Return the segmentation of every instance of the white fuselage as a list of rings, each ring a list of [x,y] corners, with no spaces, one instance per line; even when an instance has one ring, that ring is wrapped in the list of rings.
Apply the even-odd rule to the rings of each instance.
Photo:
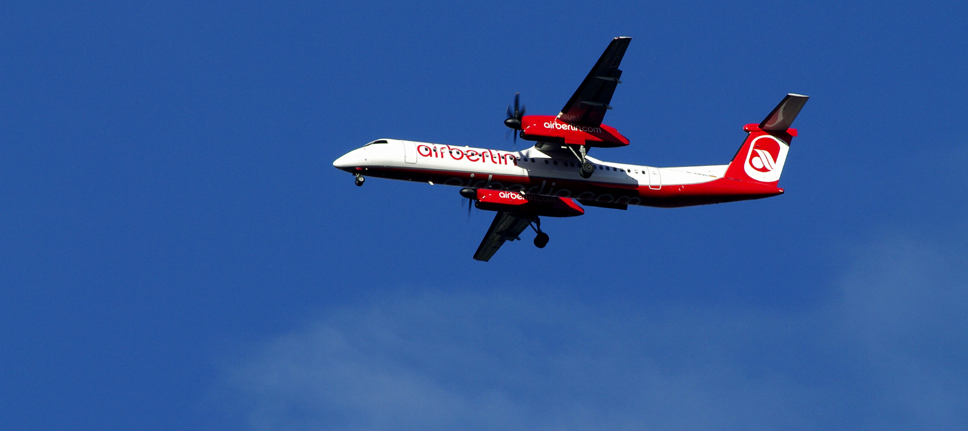
[[[661,206],[681,206],[735,200],[714,198],[723,193],[713,184],[722,179],[729,165],[696,166],[665,168],[609,162],[587,157],[597,168],[589,179],[582,178],[579,172],[578,158],[566,149],[544,152],[533,147],[519,151],[507,151],[390,139],[380,139],[350,152],[335,161],[334,167],[364,175],[455,186],[515,191],[541,195],[573,198],[605,204],[619,204]]]

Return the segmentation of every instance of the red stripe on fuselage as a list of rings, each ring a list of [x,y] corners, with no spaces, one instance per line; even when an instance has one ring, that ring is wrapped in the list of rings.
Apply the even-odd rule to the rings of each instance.
[[[593,177],[588,180],[581,180],[562,178],[455,171],[434,169],[383,167],[364,167],[362,173],[368,176],[419,182],[429,182],[452,186],[517,191],[545,196],[564,197],[610,203],[658,207],[678,207],[757,199],[783,194],[783,190],[771,185],[720,178],[703,183],[678,185],[672,184],[663,184],[660,189],[651,189],[648,184],[620,184],[598,181]]]

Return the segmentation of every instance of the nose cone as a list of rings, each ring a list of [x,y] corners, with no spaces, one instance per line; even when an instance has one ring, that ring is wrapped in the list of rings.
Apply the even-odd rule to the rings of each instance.
[[[356,149],[340,157],[333,162],[333,166],[344,171],[351,171],[356,168],[361,166],[365,160],[363,152],[363,149]]]

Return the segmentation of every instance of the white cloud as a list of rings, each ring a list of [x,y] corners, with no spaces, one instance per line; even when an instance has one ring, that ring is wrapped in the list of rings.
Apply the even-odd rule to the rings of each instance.
[[[238,397],[253,429],[419,430],[448,429],[741,429],[894,428],[963,429],[966,424],[966,329],[965,259],[898,237],[879,240],[865,246],[839,285],[842,296],[823,307],[794,315],[772,314],[763,310],[717,310],[657,304],[648,306],[586,305],[563,299],[496,294],[427,293],[418,297],[396,297],[365,306],[349,307],[325,314],[311,327],[267,342],[238,360],[226,375],[226,386]]]

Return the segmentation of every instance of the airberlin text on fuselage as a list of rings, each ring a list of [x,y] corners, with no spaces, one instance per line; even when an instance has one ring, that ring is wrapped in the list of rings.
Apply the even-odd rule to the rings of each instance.
[[[447,185],[508,191],[514,193],[525,193],[528,201],[538,200],[542,196],[571,198],[589,200],[605,203],[640,205],[641,201],[636,192],[629,193],[623,190],[618,190],[616,194],[606,193],[597,193],[587,190],[580,190],[574,191],[568,188],[556,187],[556,181],[551,181],[550,186],[545,179],[539,184],[531,184],[529,180],[506,185],[500,182],[492,180],[492,175],[474,177],[472,172],[468,178],[452,177],[434,179],[435,182]],[[517,160],[513,154],[487,149],[475,149],[454,147],[447,145],[438,145],[418,144],[417,153],[419,157],[442,159],[449,157],[454,160],[466,160],[471,162],[490,163],[500,165],[517,165]],[[499,196],[504,199],[517,199],[509,195]]]
[[[421,144],[417,146],[417,154],[422,157],[435,158],[442,158],[449,157],[454,160],[466,160],[472,162],[489,163],[503,165],[516,165],[517,158],[512,154],[488,149],[483,150],[463,149],[446,145],[441,146]]]

